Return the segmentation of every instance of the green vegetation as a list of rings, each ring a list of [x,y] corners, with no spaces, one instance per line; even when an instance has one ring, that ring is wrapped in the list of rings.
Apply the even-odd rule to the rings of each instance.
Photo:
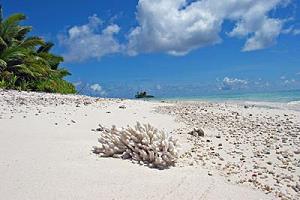
[[[145,92],[137,92],[137,95],[136,93],[135,98],[154,98],[154,96],[146,94],[148,93],[144,91]]]
[[[14,14],[3,20],[2,8],[0,4],[0,88],[34,91],[40,91],[66,94],[71,93],[76,93],[75,86],[63,79],[63,78],[70,74],[66,69],[59,67],[60,63],[63,62],[63,57],[52,54],[50,51],[54,44],[49,42],[46,42],[41,38],[33,36],[27,36],[33,27],[28,26],[21,26],[20,22],[26,19],[26,16],[22,14]]]

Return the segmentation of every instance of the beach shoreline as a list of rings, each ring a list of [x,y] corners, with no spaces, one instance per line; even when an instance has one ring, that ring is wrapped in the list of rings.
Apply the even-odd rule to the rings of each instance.
[[[0,161],[0,173],[4,175],[0,182],[0,195],[6,199],[134,199],[138,198],[147,199],[218,199],[222,198],[235,199],[245,198],[250,199],[299,199],[300,183],[300,147],[299,137],[300,111],[278,107],[267,108],[252,102],[238,104],[234,102],[217,103],[213,102],[172,102],[168,101],[162,102],[120,99],[107,99],[76,95],[64,95],[28,92],[8,91],[0,90],[0,149],[2,153]],[[181,142],[180,157],[176,166],[165,170],[156,170],[124,160],[109,158],[100,158],[92,152],[92,147],[97,144],[98,132],[91,130],[97,128],[99,124],[108,127],[115,125],[119,127],[133,126],[136,122],[149,123],[157,128],[174,135]],[[196,137],[187,133],[194,128],[202,128],[205,133],[204,137]]]

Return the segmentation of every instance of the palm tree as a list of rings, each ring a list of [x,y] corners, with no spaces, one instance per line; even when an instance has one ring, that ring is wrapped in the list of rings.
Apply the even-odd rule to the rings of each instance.
[[[26,16],[20,13],[14,14],[5,19],[3,17],[2,8],[0,5],[0,81],[4,82],[8,82],[7,88],[15,89],[16,88],[21,87],[21,89],[40,90],[47,88],[47,91],[51,92],[74,93],[75,89],[73,85],[63,80],[64,77],[71,74],[67,70],[59,67],[60,63],[63,62],[63,58],[50,53],[50,51],[54,44],[49,42],[45,42],[41,37],[27,37],[27,34],[31,31],[32,27],[19,25],[21,21],[25,20]]]
[[[64,61],[64,58],[60,56],[55,55],[50,53],[51,48],[55,45],[54,44],[50,42],[46,42],[46,43],[42,45],[37,49],[36,54],[42,59],[47,60],[48,63],[50,68],[57,73],[58,77],[62,78],[68,75],[71,75],[67,70],[63,68],[59,68],[60,63]]]

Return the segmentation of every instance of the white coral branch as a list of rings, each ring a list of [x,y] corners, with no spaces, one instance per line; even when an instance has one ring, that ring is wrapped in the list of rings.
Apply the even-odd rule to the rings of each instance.
[[[114,157],[126,159],[131,159],[140,163],[145,164],[151,167],[160,168],[160,169],[169,167],[174,165],[178,157],[178,153],[177,149],[178,145],[177,140],[162,131],[160,131],[149,124],[141,125],[138,121],[134,128],[129,127],[120,129],[118,129],[114,126],[110,129],[105,128],[101,127],[101,135],[98,140],[102,146],[98,147],[94,147],[93,152],[103,157]]]

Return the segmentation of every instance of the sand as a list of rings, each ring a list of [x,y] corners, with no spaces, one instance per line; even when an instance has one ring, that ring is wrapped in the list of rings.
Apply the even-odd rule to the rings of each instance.
[[[268,103],[264,102],[256,103],[251,102],[245,103],[230,102],[222,103],[200,102],[185,102],[170,106],[161,106],[158,110],[162,113],[167,113],[176,116],[177,121],[186,124],[186,128],[177,130],[183,134],[193,127],[201,127],[207,135],[201,138],[191,136],[187,138],[193,145],[190,151],[183,155],[181,159],[194,165],[198,165],[210,170],[216,170],[230,182],[251,186],[282,199],[300,199],[300,112],[282,104]]]
[[[197,120],[203,121],[205,115],[193,115],[195,104],[183,103],[168,103],[113,99],[103,99],[73,95],[60,95],[11,91],[0,91],[0,193],[1,199],[99,199],[253,199],[298,198],[289,185],[282,184],[283,188],[289,190],[280,196],[274,191],[269,192],[248,182],[241,182],[246,175],[242,172],[239,177],[227,175],[223,168],[214,167],[215,157],[211,156],[212,151],[210,147],[218,148],[219,142],[214,141],[219,133],[226,153],[228,144],[224,138],[228,137],[231,143],[228,131],[228,120],[218,125],[211,123],[201,123]],[[97,139],[100,133],[92,130],[97,128],[99,124],[106,126],[116,125],[120,126],[134,125],[138,121],[145,123],[149,123],[158,128],[170,132],[181,141],[181,156],[176,166],[165,170],[158,170],[132,163],[131,161],[111,158],[101,158],[91,152],[92,147],[97,145]],[[276,113],[280,115],[293,115],[289,124],[292,134],[294,129],[299,131],[296,124],[300,118],[298,112],[290,110],[269,109],[258,107],[251,107],[241,113],[260,113],[264,111],[272,115]],[[205,103],[200,106],[214,113],[221,113],[225,114],[229,111],[240,110],[240,105],[235,104],[225,105],[225,111],[221,109],[219,104],[211,104]],[[205,136],[200,138],[186,134],[195,126],[204,128]],[[289,173],[293,175],[291,185],[299,182],[299,169],[290,164],[296,170]],[[294,143],[286,150],[293,152],[293,159],[299,159],[299,155],[294,153],[299,147],[299,143]],[[224,155],[225,163],[229,163],[233,159]],[[207,140],[213,140],[209,145],[205,144]],[[294,141],[299,142],[299,133]],[[248,167],[253,166],[248,162],[244,162]],[[287,141],[292,138],[291,134],[287,136]],[[188,112],[186,119],[181,116]],[[216,115],[212,114],[206,119],[212,118]],[[250,158],[247,152],[244,159]],[[183,110],[183,104],[188,111]],[[222,149],[217,150],[222,155]],[[234,125],[231,129],[239,128]],[[208,160],[202,159],[207,155]],[[260,147],[267,145],[262,143]],[[263,118],[258,117],[258,121]],[[242,143],[245,139],[240,139]]]

